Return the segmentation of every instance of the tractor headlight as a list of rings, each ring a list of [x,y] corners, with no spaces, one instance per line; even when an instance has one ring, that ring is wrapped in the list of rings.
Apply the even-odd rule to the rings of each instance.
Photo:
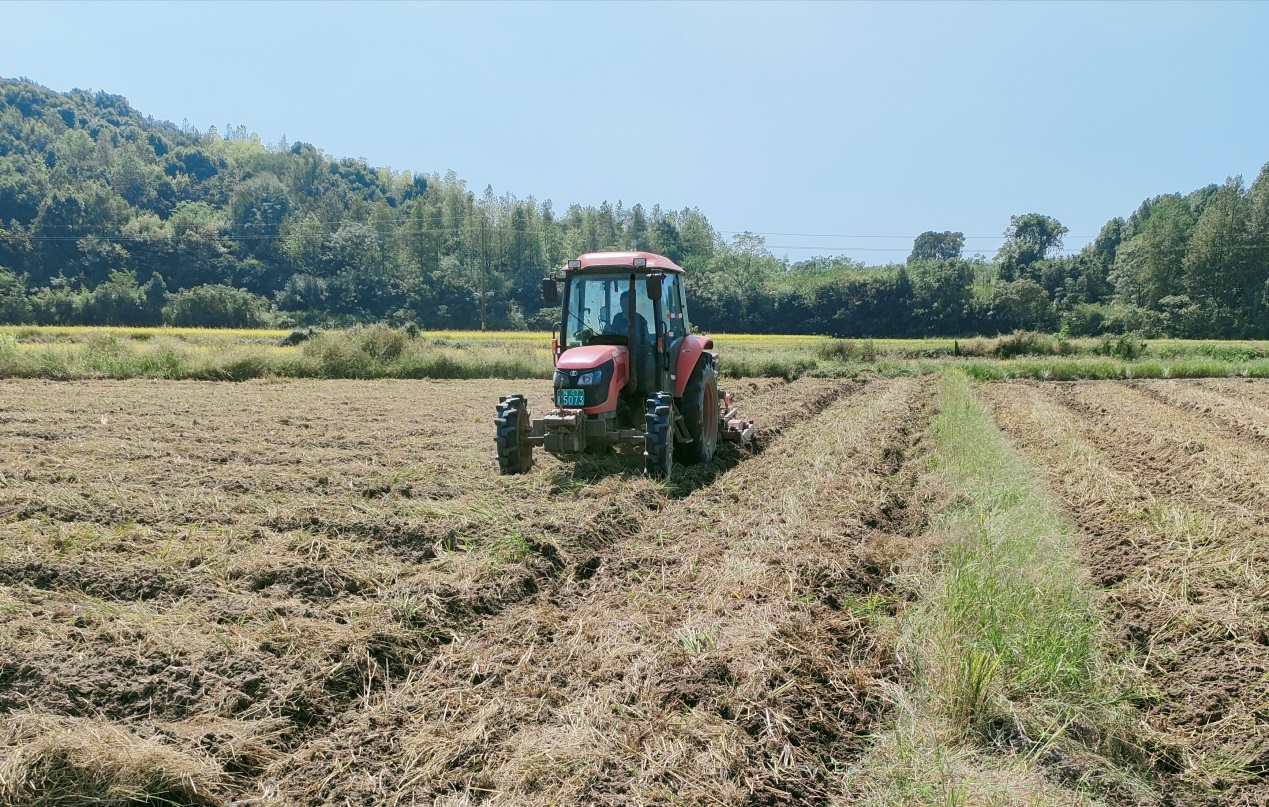
[[[577,386],[590,386],[597,385],[602,381],[603,375],[603,371],[598,369],[580,375],[577,379]]]
[[[570,380],[566,372],[556,370],[554,374],[554,384],[557,388],[560,387],[568,386]]]

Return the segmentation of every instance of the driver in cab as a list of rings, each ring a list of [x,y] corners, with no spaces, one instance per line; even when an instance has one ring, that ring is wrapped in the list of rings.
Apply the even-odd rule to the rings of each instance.
[[[630,291],[626,290],[620,294],[620,307],[608,326],[605,330],[605,334],[620,335],[628,335],[629,327],[628,315],[630,298]],[[651,344],[650,331],[646,318],[636,311],[635,318],[636,342],[640,344]]]

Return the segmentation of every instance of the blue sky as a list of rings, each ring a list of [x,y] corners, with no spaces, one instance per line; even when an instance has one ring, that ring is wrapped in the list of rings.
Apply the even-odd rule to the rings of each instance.
[[[304,140],[335,156],[365,157],[372,165],[419,172],[455,170],[473,188],[553,200],[556,208],[604,201],[698,207],[721,232],[761,232],[774,252],[796,261],[817,254],[845,254],[872,264],[904,259],[914,236],[925,230],[962,230],[968,253],[994,254],[1011,214],[1038,212],[1058,217],[1069,229],[1067,249],[1085,244],[1109,217],[1129,214],[1147,196],[1194,189],[1239,173],[1250,184],[1269,155],[1269,2],[774,3],[720,2],[409,3],[189,2],[3,3],[0,76],[26,76],[54,90],[93,89],[124,95],[141,113],[205,129],[240,123],[269,142]]]

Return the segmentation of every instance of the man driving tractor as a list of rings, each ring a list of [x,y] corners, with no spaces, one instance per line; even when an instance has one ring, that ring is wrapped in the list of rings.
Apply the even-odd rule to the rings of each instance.
[[[630,293],[627,289],[621,293],[619,300],[619,310],[605,329],[605,334],[626,335],[629,330],[629,321],[627,313],[630,309]],[[646,317],[635,311],[635,331],[637,343],[643,345],[651,344],[651,334]]]

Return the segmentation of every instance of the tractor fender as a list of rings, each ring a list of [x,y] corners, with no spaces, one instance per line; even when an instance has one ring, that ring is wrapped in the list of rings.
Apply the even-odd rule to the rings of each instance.
[[[679,348],[674,380],[674,394],[676,398],[682,397],[684,390],[700,356],[707,351],[712,351],[714,346],[711,338],[696,334],[690,334],[684,338]]]

